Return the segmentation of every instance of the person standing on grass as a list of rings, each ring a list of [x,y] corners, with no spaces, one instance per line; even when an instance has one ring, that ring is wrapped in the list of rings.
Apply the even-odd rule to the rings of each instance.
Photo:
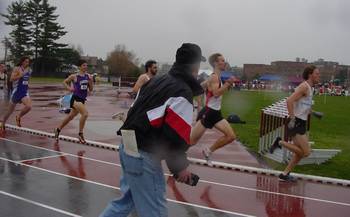
[[[313,92],[312,87],[320,82],[320,73],[314,64],[306,67],[303,73],[303,77],[304,81],[296,88],[294,93],[287,99],[287,106],[289,117],[288,130],[287,135],[292,137],[293,143],[288,143],[287,141],[283,141],[280,137],[277,137],[270,148],[270,153],[273,153],[276,148],[280,148],[284,147],[294,153],[291,160],[285,169],[284,172],[279,175],[279,179],[282,181],[287,181],[292,182],[296,180],[295,178],[290,175],[290,173],[295,166],[299,163],[301,159],[309,156],[311,152],[311,149],[309,145],[309,139],[306,133],[306,129],[307,121],[309,115],[312,111],[313,97]]]
[[[203,135],[205,133],[206,129],[210,129],[214,127],[224,135],[218,139],[210,148],[207,147],[202,150],[204,157],[209,165],[211,165],[211,156],[213,152],[222,147],[233,142],[237,138],[232,128],[226,119],[223,118],[221,113],[222,97],[225,92],[233,85],[236,80],[233,76],[226,80],[224,84],[222,84],[221,79],[221,72],[225,70],[226,64],[225,60],[222,54],[216,53],[209,57],[209,64],[213,67],[214,71],[207,80],[206,85],[206,100],[205,107],[199,112],[196,123],[191,133],[191,144],[196,144]]]
[[[60,126],[54,130],[55,135],[55,139],[58,141],[61,130],[76,116],[80,113],[81,116],[79,124],[79,129],[78,138],[81,143],[85,144],[86,142],[84,138],[83,132],[86,121],[88,117],[88,112],[85,106],[86,99],[88,94],[88,91],[93,92],[93,86],[92,77],[87,73],[88,66],[86,60],[80,60],[78,66],[79,64],[79,72],[75,74],[71,75],[66,79],[65,79],[63,83],[66,89],[73,93],[70,104],[71,110],[68,116],[66,116]],[[73,81],[73,87],[70,85]]]
[[[14,69],[11,75],[11,80],[13,83],[13,91],[11,95],[9,108],[1,122],[1,129],[5,131],[5,125],[8,119],[15,109],[17,104],[22,103],[24,106],[20,112],[16,117],[16,125],[21,128],[21,118],[31,110],[32,106],[32,102],[30,98],[28,89],[29,81],[31,75],[30,62],[30,57],[22,57],[17,65]]]

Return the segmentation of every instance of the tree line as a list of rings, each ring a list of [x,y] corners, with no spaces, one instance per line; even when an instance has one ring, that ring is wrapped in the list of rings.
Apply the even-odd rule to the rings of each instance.
[[[20,0],[11,3],[7,8],[7,14],[1,14],[5,19],[4,23],[12,28],[8,38],[5,38],[3,42],[5,46],[9,49],[10,53],[8,60],[15,63],[23,56],[30,56],[33,60],[33,75],[50,76],[55,76],[64,65],[75,64],[80,57],[79,52],[66,44],[58,42],[67,32],[64,29],[57,21],[58,16],[56,13],[56,7],[49,4],[48,0],[32,0],[26,1]]]

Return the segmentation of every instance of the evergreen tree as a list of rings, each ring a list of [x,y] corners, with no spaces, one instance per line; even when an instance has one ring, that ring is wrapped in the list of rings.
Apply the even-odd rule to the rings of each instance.
[[[30,41],[30,36],[31,32],[29,28],[30,24],[28,21],[28,9],[25,3],[21,0],[16,2],[12,2],[7,9],[7,14],[1,14],[5,19],[6,17],[5,24],[13,27],[13,29],[10,33],[10,45],[9,50],[10,48],[11,56],[12,60],[16,61],[23,56],[27,55],[31,55],[30,46],[31,46]]]
[[[42,10],[44,11],[43,15],[43,19],[42,26],[43,30],[41,34],[40,45],[40,50],[39,52],[42,57],[53,56],[54,56],[57,51],[58,50],[67,46],[66,44],[58,43],[57,40],[58,40],[67,33],[62,26],[57,23],[56,21],[58,17],[59,16],[55,14],[55,12],[57,8],[54,6],[50,6],[48,2],[48,0],[43,0],[42,5]]]
[[[33,47],[34,51],[34,58],[37,59],[38,57],[39,48],[43,29],[43,20],[44,12],[42,8],[42,0],[31,0],[27,2],[28,14],[28,20],[31,26],[30,29],[32,34],[31,35],[31,46]]]

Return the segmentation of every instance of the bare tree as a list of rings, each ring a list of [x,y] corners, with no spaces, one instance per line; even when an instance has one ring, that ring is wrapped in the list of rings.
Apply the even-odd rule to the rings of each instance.
[[[108,55],[107,59],[107,63],[111,73],[113,75],[125,77],[129,77],[136,76],[140,71],[139,66],[138,68],[139,62],[139,61],[134,52],[130,51],[128,51],[125,45],[117,45],[112,52]]]

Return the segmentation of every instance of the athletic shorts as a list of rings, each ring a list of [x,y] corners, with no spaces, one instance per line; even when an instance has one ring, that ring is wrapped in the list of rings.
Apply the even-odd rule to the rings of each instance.
[[[11,97],[11,101],[14,105],[15,104],[21,103],[23,98],[28,96],[29,98],[29,94],[28,92],[24,93],[21,93],[17,91],[16,91],[12,93]]]
[[[297,118],[295,120],[295,127],[292,129],[288,129],[288,136],[293,137],[297,134],[301,135],[305,135],[307,130],[306,131],[306,127],[307,121]]]
[[[86,99],[83,99],[75,95],[74,94],[71,98],[70,104],[70,108],[73,108],[74,110],[73,104],[74,106],[74,102],[80,102],[84,104],[85,104]]]
[[[215,110],[208,107],[204,107],[199,113],[197,119],[198,122],[200,120],[202,124],[204,127],[209,129],[213,128],[215,124],[224,119],[222,116],[221,111],[222,110]]]

